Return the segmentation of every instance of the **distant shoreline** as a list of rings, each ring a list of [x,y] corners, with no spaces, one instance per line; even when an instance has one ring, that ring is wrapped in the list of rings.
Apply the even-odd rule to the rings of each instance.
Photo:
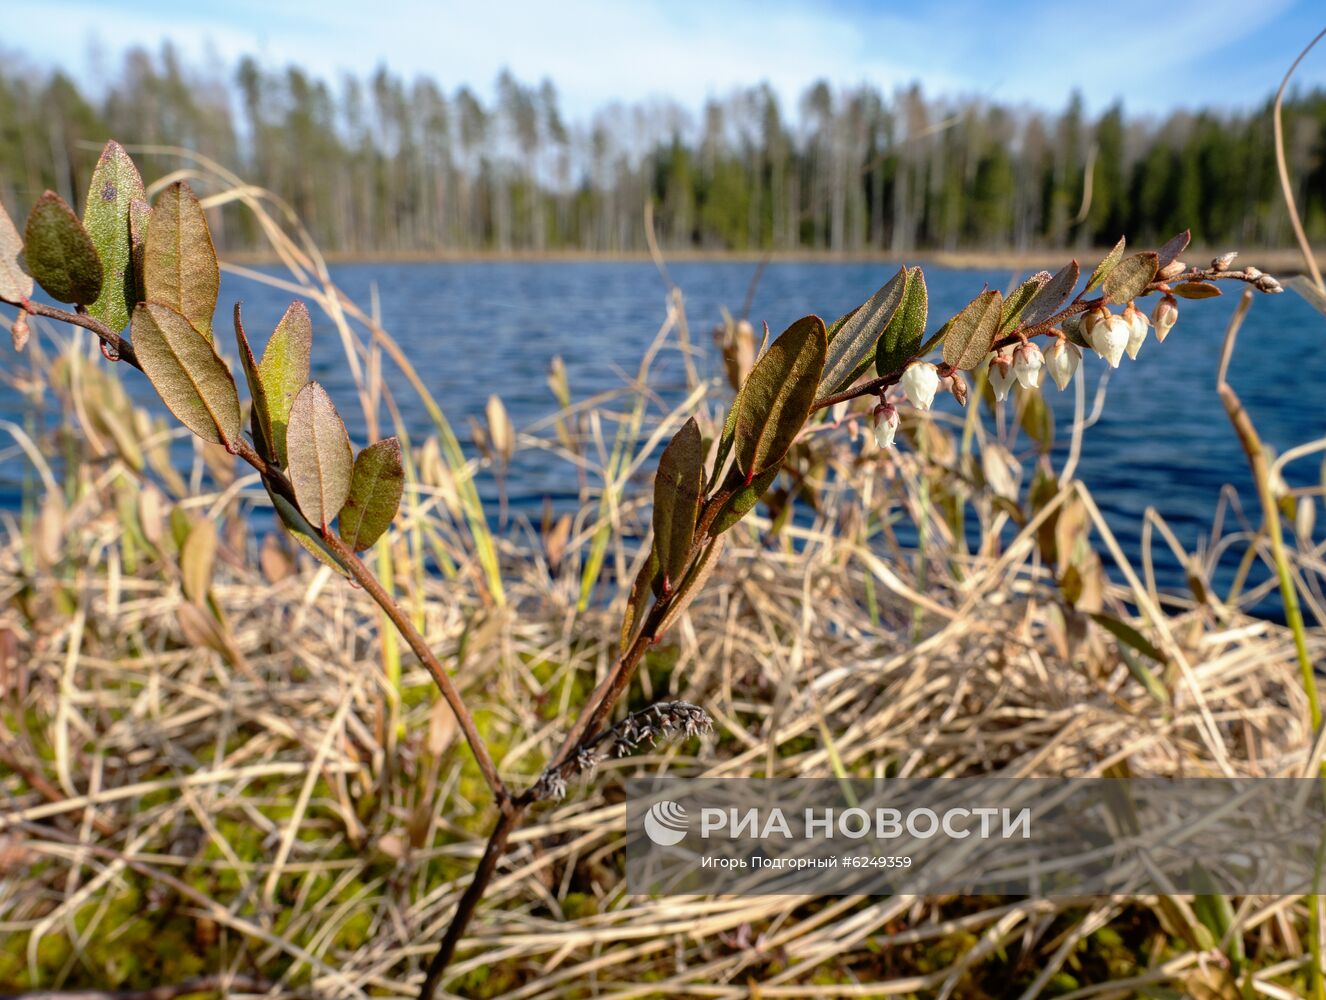
[[[776,252],[687,250],[664,251],[665,263],[758,263],[766,259],[771,263],[837,263],[926,264],[957,269],[1005,270],[1057,269],[1073,257],[1085,266],[1102,259],[1109,247],[1084,250],[950,251],[925,250],[901,255],[872,252],[839,253],[809,250]],[[331,264],[411,263],[598,263],[651,262],[648,252],[601,253],[570,250],[545,251],[468,251],[446,252],[422,251],[326,252],[323,257]],[[1295,247],[1242,251],[1239,259],[1276,275],[1290,275],[1303,272],[1303,259]],[[225,260],[242,265],[263,265],[281,262],[271,253],[237,251],[223,253]],[[1191,264],[1205,264],[1225,248],[1192,249],[1182,256]],[[1317,249],[1318,260],[1326,259],[1326,250]]]

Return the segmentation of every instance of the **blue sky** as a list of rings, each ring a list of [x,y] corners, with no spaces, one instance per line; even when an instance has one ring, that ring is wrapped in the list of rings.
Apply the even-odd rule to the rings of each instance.
[[[998,101],[1061,108],[1073,88],[1080,88],[1093,111],[1120,97],[1131,112],[1161,112],[1176,106],[1248,106],[1271,94],[1299,49],[1326,24],[1324,0],[1208,0],[1182,5],[1130,0],[1085,4],[1051,0],[938,0],[905,2],[754,0],[463,0],[455,2],[332,0],[0,0],[4,24],[23,26],[0,41],[0,50],[17,51],[43,66],[60,66],[81,80],[95,82],[111,57],[132,43],[154,46],[170,37],[192,58],[215,55],[227,63],[250,52],[272,67],[293,61],[323,76],[370,71],[382,61],[402,75],[429,74],[448,89],[465,82],[486,95],[503,66],[524,80],[553,79],[572,118],[613,101],[668,96],[696,109],[709,96],[767,79],[790,105],[808,84],[821,76],[843,86],[868,81],[886,90],[918,79],[928,94],[982,94]],[[1297,81],[1326,85],[1325,41],[1300,66]],[[94,42],[103,59],[88,60]]]

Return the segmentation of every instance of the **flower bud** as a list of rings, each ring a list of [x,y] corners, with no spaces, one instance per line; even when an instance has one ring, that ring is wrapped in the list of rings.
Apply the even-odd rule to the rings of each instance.
[[[1122,317],[1128,327],[1129,337],[1126,349],[1128,355],[1131,359],[1135,359],[1146,338],[1149,322],[1143,313],[1130,303],[1124,312]]]
[[[1181,260],[1174,260],[1159,270],[1156,276],[1158,280],[1167,281],[1181,274],[1187,269],[1187,265]]]
[[[1165,295],[1153,310],[1152,319],[1156,332],[1157,341],[1162,343],[1177,320],[1178,316],[1177,301],[1172,295]]]
[[[1283,291],[1283,287],[1278,280],[1268,274],[1262,274],[1255,284],[1258,289],[1266,293],[1278,293]]]
[[[1212,261],[1211,268],[1214,271],[1219,272],[1228,270],[1238,255],[1237,251],[1231,251],[1217,257]]]
[[[1099,306],[1085,314],[1080,323],[1080,332],[1087,343],[1092,343],[1093,332],[1097,324],[1108,319],[1110,314],[1107,308]]]
[[[1128,325],[1121,317],[1112,315],[1104,323],[1098,323],[1093,332],[1091,343],[1096,352],[1114,368],[1118,367],[1129,343],[1130,333]]]
[[[892,448],[899,424],[899,418],[896,408],[888,403],[884,402],[874,407],[874,436],[877,446],[882,449]]]
[[[1035,389],[1039,388],[1044,359],[1040,349],[1035,343],[1023,343],[1016,348],[1013,355],[1013,371],[1019,383],[1026,389]]]
[[[939,377],[935,365],[925,362],[917,362],[908,366],[900,380],[900,385],[909,402],[919,410],[928,410],[931,406],[939,385]]]
[[[966,407],[968,398],[968,386],[960,372],[955,371],[941,380],[942,387],[951,393],[960,406]]]
[[[1263,274],[1261,270],[1253,266],[1249,266],[1244,269],[1244,274],[1247,281],[1254,282],[1261,278]]]
[[[1082,356],[1080,349],[1075,345],[1059,338],[1045,354],[1046,367],[1058,388],[1063,391],[1069,385],[1080,363]]]
[[[995,354],[991,359],[988,371],[988,376],[996,401],[1002,401],[1007,398],[1009,391],[1016,380],[1011,357],[1002,351]]]

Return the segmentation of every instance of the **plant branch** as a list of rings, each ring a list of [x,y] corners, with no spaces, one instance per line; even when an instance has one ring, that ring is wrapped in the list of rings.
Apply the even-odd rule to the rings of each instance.
[[[320,536],[353,578],[381,608],[429,672],[454,714],[484,778],[504,814],[511,809],[511,796],[500,776],[473,718],[452,680],[423,637],[376,577],[335,531],[321,530]]]
[[[17,300],[0,297],[0,302],[17,307],[32,315],[64,322],[84,328],[96,334],[106,348],[115,355],[115,359],[122,360],[141,371],[141,366],[133,349],[128,340],[112,330],[99,320],[84,312],[72,312],[28,299]]]

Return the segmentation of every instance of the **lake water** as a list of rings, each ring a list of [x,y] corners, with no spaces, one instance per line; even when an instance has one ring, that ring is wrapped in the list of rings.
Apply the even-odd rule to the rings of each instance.
[[[519,427],[547,414],[556,407],[544,381],[549,360],[562,356],[576,398],[624,385],[665,316],[665,287],[650,263],[360,263],[333,267],[334,279],[365,308],[376,285],[384,324],[404,347],[468,446],[467,417],[482,416],[485,399],[496,388]],[[1231,284],[1222,299],[1180,304],[1181,322],[1163,346],[1150,337],[1138,360],[1114,372],[1103,417],[1087,434],[1079,469],[1130,555],[1137,553],[1143,510],[1154,504],[1190,551],[1209,530],[1222,486],[1233,484],[1256,521],[1256,501],[1246,463],[1214,390],[1221,340],[1240,288]],[[1257,297],[1241,335],[1230,377],[1266,441],[1281,450],[1326,433],[1326,320],[1292,292]],[[808,311],[831,319],[864,300],[897,269],[881,263],[773,263],[764,269],[750,317],[768,322],[774,334]],[[693,262],[671,264],[670,273],[683,290],[701,373],[720,370],[709,333],[724,307],[739,312],[755,269],[754,264]],[[565,463],[533,451],[516,463],[510,485],[513,512],[536,516],[546,496],[562,507],[576,500],[575,475]],[[218,313],[218,337],[233,356],[228,314],[234,299],[243,299],[247,328],[258,351],[290,298],[286,294],[254,282],[226,277]],[[1005,289],[1011,272],[926,268],[932,326],[956,312],[985,284]],[[314,374],[348,412],[356,409],[337,334],[328,322],[315,314]],[[665,399],[677,399],[683,375],[677,351],[668,351],[656,369],[656,385]],[[0,504],[13,507],[22,473],[21,458],[9,458],[0,469]],[[1291,486],[1318,483],[1322,468],[1309,458],[1290,469]],[[407,390],[401,393],[407,421],[421,432],[429,426],[422,408]],[[1158,544],[1163,585],[1181,586],[1181,570]],[[1050,389],[1063,428],[1071,412],[1072,394]],[[12,419],[20,404],[12,390],[0,386],[0,412]],[[127,379],[140,400],[154,399],[144,379]],[[1093,358],[1087,362],[1092,387],[1104,366]]]

